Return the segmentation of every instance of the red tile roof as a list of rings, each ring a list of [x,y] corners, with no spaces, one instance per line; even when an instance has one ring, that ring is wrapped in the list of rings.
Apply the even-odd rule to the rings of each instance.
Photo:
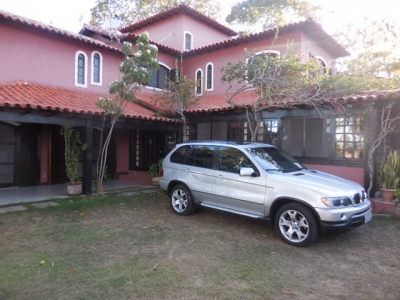
[[[219,112],[231,110],[235,109],[234,105],[227,103],[227,100],[230,95],[214,95],[212,96],[202,96],[197,104],[193,105],[190,109],[187,110],[188,113],[204,113]],[[368,101],[381,100],[393,98],[400,98],[400,90],[391,90],[387,91],[368,91],[360,92],[354,95],[350,95],[345,97],[341,97],[335,100],[348,100],[354,102],[364,102]],[[248,91],[237,95],[233,100],[238,106],[246,107],[250,107],[258,97],[255,91]]]
[[[326,49],[336,57],[347,56],[351,54],[346,50],[334,39],[322,29],[321,25],[310,19],[304,21],[286,25],[278,28],[280,34],[296,31],[301,31],[308,34],[316,40]],[[184,57],[194,56],[212,51],[213,51],[245,44],[263,39],[274,38],[278,29],[274,28],[265,31],[231,39],[225,41],[188,51],[184,53]]]
[[[56,87],[45,86],[37,84],[31,84],[24,81],[15,81],[17,82],[0,83],[0,108],[8,107],[49,111],[56,111],[66,113],[74,113],[88,115],[100,115],[104,112],[95,105],[100,97],[109,97],[109,94],[100,94],[62,88]],[[128,103],[125,112],[124,117],[145,120],[172,122],[176,122],[176,120],[163,117],[154,116],[154,111],[144,106],[137,103]],[[138,99],[148,101],[149,96],[139,94]]]
[[[3,19],[22,24],[23,25],[43,31],[49,32],[58,35],[71,39],[98,47],[104,48],[112,51],[121,52],[121,49],[106,44],[100,41],[87,37],[83,35],[72,33],[68,31],[57,28],[49,25],[16,15],[0,10],[0,20]]]
[[[134,30],[138,30],[142,28],[164,20],[172,17],[176,15],[183,14],[190,16],[199,21],[210,26],[219,31],[230,36],[234,36],[237,35],[237,32],[221,24],[201,13],[197,11],[186,5],[183,4],[171,9],[155,15],[137,23],[132,24],[127,26],[120,29],[121,32],[129,32]]]

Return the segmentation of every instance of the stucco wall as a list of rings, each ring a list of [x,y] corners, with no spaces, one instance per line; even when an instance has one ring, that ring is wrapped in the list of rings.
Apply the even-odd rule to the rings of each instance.
[[[188,32],[192,34],[193,38],[193,49],[199,48],[225,40],[230,37],[213,28],[186,15],[177,15],[158,23],[150,25],[133,32],[134,34],[139,35],[144,32],[147,31],[151,40],[157,43],[159,43],[180,51],[184,51],[184,32]]]
[[[29,82],[94,92],[108,92],[108,84],[119,77],[118,67],[123,58],[122,54],[108,50],[94,47],[90,45],[50,33],[38,32],[36,29],[25,27],[18,24],[12,24],[6,21],[2,21],[0,25],[0,35],[2,39],[0,43],[0,64],[1,68],[0,77],[0,81],[5,82],[20,80],[25,80]],[[87,56],[87,87],[79,87],[75,86],[75,56],[77,51],[83,51]],[[103,77],[101,86],[91,84],[91,60],[92,52],[96,50],[101,53],[103,60]]]

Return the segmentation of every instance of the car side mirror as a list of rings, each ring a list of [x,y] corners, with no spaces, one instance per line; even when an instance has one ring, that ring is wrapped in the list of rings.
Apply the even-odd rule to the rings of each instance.
[[[245,167],[240,169],[240,176],[249,176],[256,177],[257,175],[257,173],[252,169],[254,168]]]

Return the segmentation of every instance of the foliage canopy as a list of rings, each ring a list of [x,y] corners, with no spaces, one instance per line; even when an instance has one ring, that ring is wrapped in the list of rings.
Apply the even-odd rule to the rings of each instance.
[[[181,4],[187,5],[209,17],[215,19],[219,19],[222,7],[220,2],[218,2],[211,0],[136,0],[96,0],[96,5],[91,10],[91,19],[90,24],[98,26],[103,26],[110,27],[105,23],[113,19],[118,20],[120,26],[125,26],[133,23],[138,22],[169,9],[171,9]]]

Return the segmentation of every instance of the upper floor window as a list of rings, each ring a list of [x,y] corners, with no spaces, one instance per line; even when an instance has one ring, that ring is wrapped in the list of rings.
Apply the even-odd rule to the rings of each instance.
[[[206,67],[206,89],[210,91],[213,90],[213,86],[214,76],[213,71],[214,73],[214,68],[212,63],[208,63]]]
[[[169,75],[170,69],[160,63],[159,68],[158,70],[153,70],[150,82],[149,82],[148,86],[161,89],[167,88],[167,84],[168,84],[167,78],[169,78]]]
[[[266,67],[267,68],[268,67],[273,68],[273,64],[275,59],[280,58],[280,52],[275,50],[265,50],[267,51],[262,51],[254,54],[254,55],[247,59],[248,68],[247,77],[248,81],[250,81],[254,79],[257,75],[263,73]]]
[[[193,37],[191,33],[187,32],[185,32],[184,35],[184,49],[185,51],[189,51],[193,49]]]
[[[319,57],[317,57],[317,62],[321,68],[320,72],[318,73],[321,75],[327,74],[327,65],[323,59]]]
[[[87,56],[84,52],[80,51],[78,51],[75,56],[75,84],[76,86],[87,87]]]
[[[200,95],[202,94],[203,84],[203,71],[200,69],[199,68],[196,72],[196,86],[195,91],[196,95]]]
[[[91,83],[94,85],[102,85],[102,56],[100,52],[94,51],[92,54],[92,72]]]

